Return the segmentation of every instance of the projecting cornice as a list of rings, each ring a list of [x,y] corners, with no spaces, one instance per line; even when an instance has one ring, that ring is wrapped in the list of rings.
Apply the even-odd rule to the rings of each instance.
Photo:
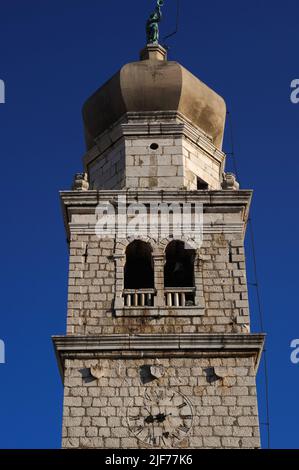
[[[252,194],[252,190],[225,190],[213,191],[157,190],[91,190],[89,191],[63,191],[60,193],[66,230],[69,238],[71,231],[75,233],[94,234],[95,220],[95,210],[99,203],[108,202],[113,202],[117,204],[118,197],[125,197],[128,205],[137,202],[146,205],[153,203],[166,203],[170,204],[175,203],[193,203],[203,204],[204,220],[204,233],[244,233],[248,217]],[[85,216],[82,220],[74,222],[74,216],[81,214]],[[212,214],[217,214],[213,219]],[[240,214],[235,218],[234,214]]]
[[[200,147],[205,154],[215,159],[222,165],[225,159],[225,154],[213,144],[211,137],[206,134],[203,130],[197,127],[181,113],[172,111],[167,111],[161,112],[157,111],[155,112],[135,112],[127,113],[111,127],[96,138],[95,139],[95,145],[85,155],[83,159],[85,169],[94,160],[125,137],[135,137],[143,138],[148,137],[163,136],[166,138],[170,136],[177,137],[181,137],[185,136],[190,142]]]
[[[112,357],[110,358],[149,357],[173,357],[180,356],[184,351],[184,357],[235,357],[248,356],[253,357],[257,369],[264,344],[265,335],[261,334],[220,334],[210,333],[208,334],[162,334],[140,335],[122,335],[96,336],[57,336],[53,337],[53,341],[60,369],[63,373],[65,359]]]

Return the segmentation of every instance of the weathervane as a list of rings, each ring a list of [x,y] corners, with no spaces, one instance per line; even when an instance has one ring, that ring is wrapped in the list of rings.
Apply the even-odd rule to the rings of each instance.
[[[162,13],[161,8],[164,4],[164,0],[157,0],[157,5],[154,12],[152,13],[147,21],[146,26],[147,44],[158,44],[159,42],[159,22],[161,21],[162,17]]]

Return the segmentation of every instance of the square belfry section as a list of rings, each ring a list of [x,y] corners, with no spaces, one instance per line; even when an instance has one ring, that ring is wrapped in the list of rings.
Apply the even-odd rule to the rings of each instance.
[[[225,155],[222,148],[226,111],[224,100],[180,65],[167,60],[166,52],[160,45],[149,45],[141,53],[141,61],[126,65],[85,103],[83,112],[87,149],[83,159],[84,173],[76,174],[72,191],[61,191],[61,198],[70,254],[67,323],[67,334],[53,338],[64,387],[63,426],[63,448],[191,448],[260,448],[260,440],[256,386],[256,376],[264,341],[264,334],[251,334],[245,262],[244,239],[252,194],[251,190],[240,190],[234,174],[225,173]]]
[[[221,189],[221,179],[224,169],[225,155],[213,143],[211,138],[194,125],[179,112],[172,112],[132,112],[126,113],[125,117],[97,139],[97,145],[88,152],[84,159],[85,169],[89,176],[90,189],[184,189],[188,190],[207,189]]]

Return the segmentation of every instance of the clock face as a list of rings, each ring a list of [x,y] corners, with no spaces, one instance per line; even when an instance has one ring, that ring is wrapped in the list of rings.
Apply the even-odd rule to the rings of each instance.
[[[145,390],[143,398],[143,403],[141,407],[132,406],[128,408],[127,415],[128,424],[131,431],[137,438],[146,444],[156,447],[164,447],[169,448],[174,447],[187,436],[192,426],[193,418],[192,406],[188,399],[183,395],[169,388],[163,387],[150,387]]]

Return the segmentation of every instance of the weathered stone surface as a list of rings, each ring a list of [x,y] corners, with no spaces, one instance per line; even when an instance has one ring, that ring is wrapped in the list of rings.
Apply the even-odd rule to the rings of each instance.
[[[255,378],[262,337],[255,344],[255,335],[250,334],[249,312],[244,247],[244,238],[251,196],[251,191],[239,191],[237,182],[224,173],[225,155],[221,150],[225,115],[224,101],[178,64],[172,62],[147,61],[127,65],[88,101],[84,109],[86,137],[89,150],[84,157],[84,185],[79,178],[73,192],[62,192],[63,212],[70,250],[67,333],[65,350],[56,342],[64,383],[63,448],[144,448],[150,445],[134,431],[134,422],[145,409],[145,397],[157,390],[171,393],[172,410],[165,418],[165,426],[174,426],[171,421],[176,414],[181,426],[175,447],[186,448],[253,448],[260,447]],[[194,254],[194,287],[185,292],[168,292],[164,282],[165,252],[173,237],[156,234],[143,238],[150,246],[153,256],[154,288],[145,304],[144,292],[126,292],[124,278],[127,247],[130,241],[124,233],[109,239],[96,235],[97,214],[96,207],[103,202],[116,206],[118,196],[126,197],[128,204],[142,201],[147,211],[151,204],[203,203],[203,241]],[[141,304],[132,306],[132,295],[134,301],[141,295]],[[160,441],[159,445],[168,449],[170,445]],[[147,425],[143,415],[142,426]]]
[[[179,443],[177,447],[210,448],[220,447],[233,448],[259,447],[258,422],[258,415],[256,403],[250,406],[248,416],[246,404],[249,395],[254,399],[250,385],[241,388],[232,387],[228,397],[227,390],[220,381],[209,383],[205,372],[208,367],[220,367],[235,378],[241,373],[254,380],[255,374],[254,364],[251,357],[235,358],[228,357],[223,359],[211,358],[166,358],[159,361],[164,373],[161,377],[143,385],[139,372],[141,367],[147,366],[153,367],[156,362],[152,359],[109,359],[105,360],[108,383],[117,377],[124,383],[122,387],[102,385],[100,381],[92,381],[90,386],[86,389],[94,405],[78,408],[79,402],[66,397],[71,416],[79,410],[83,410],[83,417],[64,417],[64,447],[79,447],[85,438],[89,447],[99,447],[114,448],[120,445],[124,445],[129,448],[142,448],[145,444],[132,433],[128,421],[128,413],[138,416],[144,406],[145,391],[163,387],[189,398],[193,415],[193,423],[187,436]],[[69,360],[65,372],[65,390],[71,395],[84,388],[88,379],[80,371],[89,369],[96,362],[92,360]],[[194,390],[200,385],[202,394],[197,395]],[[238,407],[234,405],[242,399],[246,401]],[[80,376],[80,384],[71,381]],[[95,390],[101,398],[92,398]],[[89,415],[92,421],[85,421]],[[75,383],[70,388],[69,383]],[[182,377],[186,379],[182,384]],[[99,441],[93,438],[104,439]]]
[[[166,189],[177,189],[198,190],[198,179],[206,184],[206,189],[219,190],[223,182],[222,170],[225,160],[225,156],[200,129],[194,126],[181,115],[174,112],[169,112],[162,115],[158,113],[141,113],[126,114],[124,119],[97,139],[96,148],[88,152],[84,157],[84,166],[89,178],[90,189],[140,189],[144,188],[151,189],[161,188]],[[160,131],[163,124],[167,130],[168,139]],[[120,137],[114,143],[113,138],[116,128]]]
[[[204,237],[203,243],[198,253],[198,257],[202,260],[202,264],[195,263],[195,274],[198,278],[198,298],[203,312],[190,317],[186,311],[183,318],[171,315],[169,311],[163,316],[154,318],[155,314],[153,310],[153,317],[127,316],[113,317],[114,299],[119,296],[120,305],[124,306],[122,295],[124,268],[124,258],[121,264],[115,265],[113,258],[115,254],[114,243],[99,239],[94,235],[73,235],[70,244],[71,249],[70,262],[70,277],[74,280],[74,284],[69,289],[68,314],[68,323],[67,330],[69,334],[99,334],[124,333],[128,331],[139,333],[157,333],[161,331],[172,333],[199,333],[210,332],[237,333],[244,332],[244,325],[249,329],[248,300],[243,298],[243,294],[247,292],[246,284],[242,283],[245,276],[245,269],[239,269],[240,260],[245,260],[245,254],[239,254],[236,261],[232,261],[229,256],[229,249],[232,241],[239,244],[243,241],[237,242],[229,233],[220,238],[217,233]],[[156,264],[156,275],[157,283],[156,288],[163,289],[164,264],[163,260],[165,248],[164,244],[154,243],[153,248],[162,258],[162,262]],[[85,261],[82,255],[82,243],[88,247],[88,256]],[[238,385],[246,384],[247,377],[242,380],[240,375],[237,380]],[[124,257],[127,240],[120,251]],[[231,253],[237,251],[237,247],[230,247]],[[94,263],[95,259],[101,259],[101,264]],[[215,260],[221,256],[221,263]],[[209,255],[212,260],[205,260]],[[162,291],[162,302],[164,302],[164,296]]]

